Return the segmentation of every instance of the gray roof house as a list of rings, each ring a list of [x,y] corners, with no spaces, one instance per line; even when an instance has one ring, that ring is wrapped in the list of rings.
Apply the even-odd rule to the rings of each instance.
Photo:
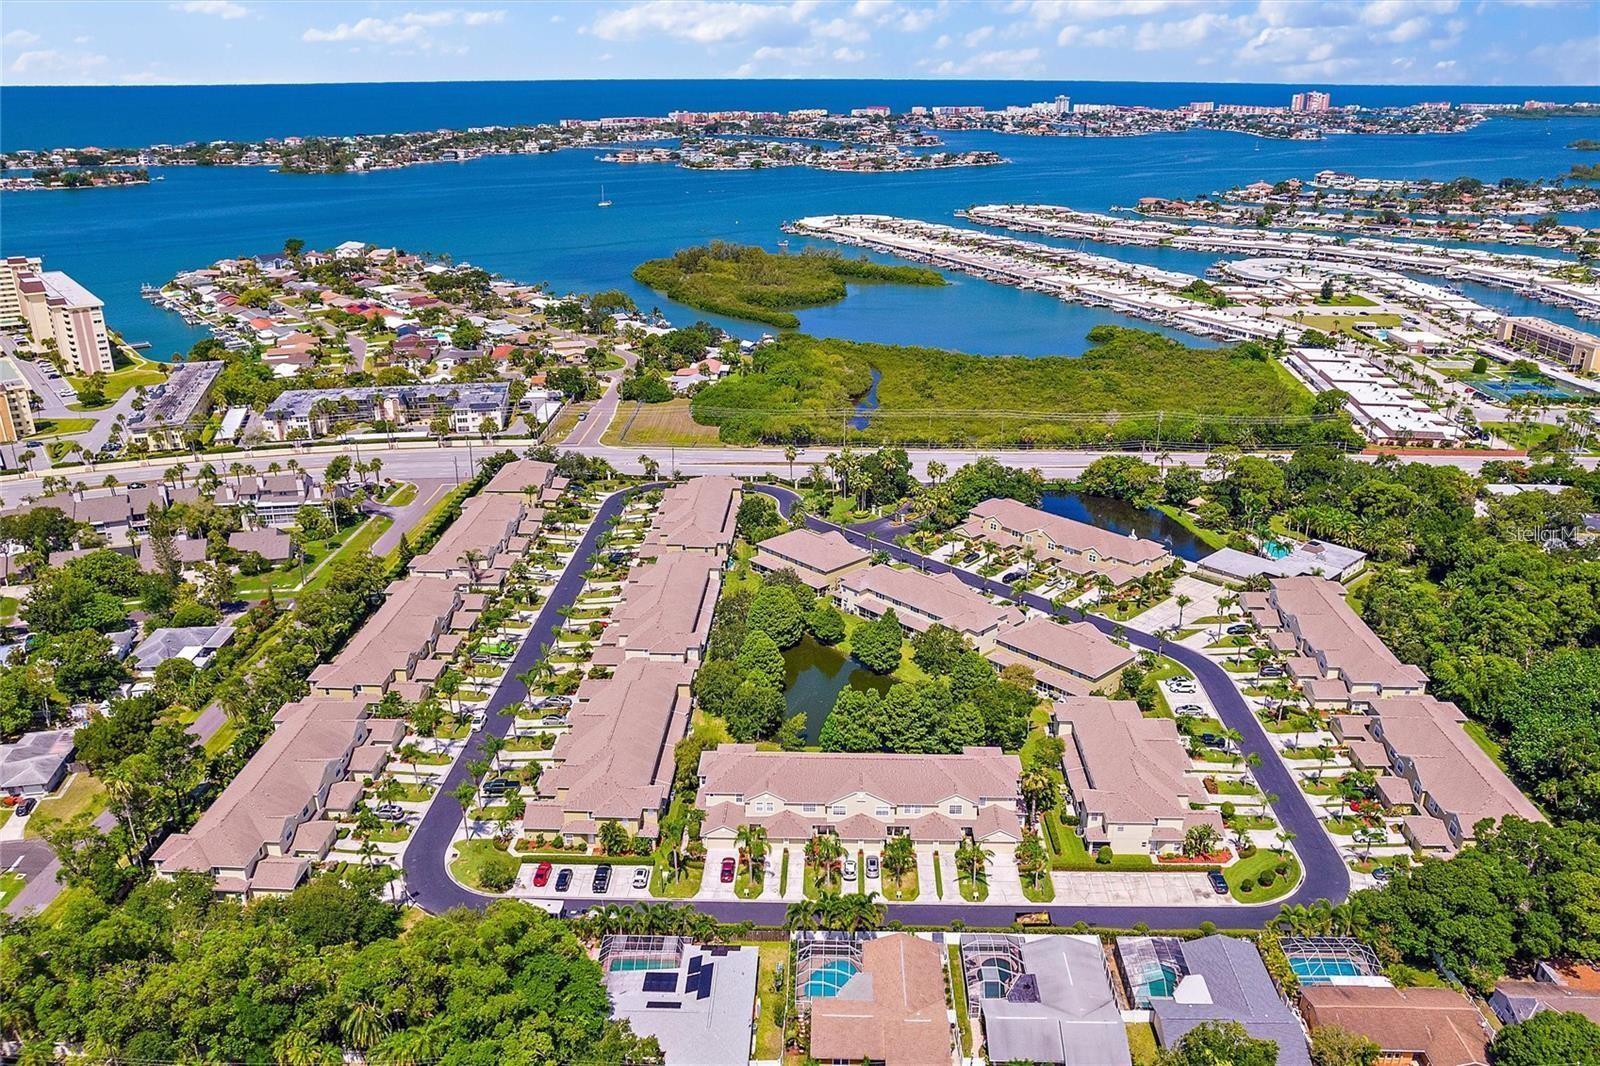
[[[65,776],[74,747],[72,729],[28,733],[12,744],[0,745],[0,794],[19,797],[38,797],[52,792]]]
[[[1131,1055],[1121,1013],[1112,991],[1103,950],[1097,937],[1062,935],[1027,937],[977,934],[962,937],[962,963],[972,1009],[982,1014],[986,1058],[992,1062],[1025,1062],[1075,1064],[1079,1066],[1128,1066]]]
[[[153,673],[158,666],[172,658],[186,658],[202,669],[207,666],[217,651],[230,642],[235,631],[231,625],[178,628],[158,628],[132,651],[134,670],[141,674]]]
[[[1218,934],[1183,943],[1181,951],[1187,974],[1179,978],[1170,998],[1153,999],[1151,1006],[1157,1035],[1162,1047],[1171,1047],[1193,1028],[1212,1021],[1239,1021],[1253,1037],[1276,1041],[1279,1066],[1311,1066],[1305,1034],[1297,1018],[1279,994],[1256,948],[1247,941]]]
[[[614,1017],[627,1020],[636,1034],[656,1037],[667,1063],[694,1063],[703,1066],[741,1066],[750,1060],[759,953],[755,947],[698,946],[680,938],[607,937],[602,947],[602,958],[615,956],[621,967],[606,969],[605,978]],[[627,958],[645,951],[655,957],[650,968],[630,968]]]

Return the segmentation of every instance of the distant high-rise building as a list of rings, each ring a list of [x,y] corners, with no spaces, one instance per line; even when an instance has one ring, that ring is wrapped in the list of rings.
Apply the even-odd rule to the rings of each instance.
[[[1291,110],[1295,112],[1324,112],[1329,110],[1331,106],[1331,98],[1330,93],[1312,90],[1293,94],[1291,101]]]
[[[103,302],[62,271],[41,271],[39,258],[12,256],[0,261],[0,322],[26,323],[36,346],[53,340],[69,372],[83,376],[114,369],[111,348],[103,314]]]

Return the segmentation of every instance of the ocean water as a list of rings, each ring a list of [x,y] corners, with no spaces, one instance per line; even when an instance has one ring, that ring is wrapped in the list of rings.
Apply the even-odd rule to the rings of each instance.
[[[352,239],[453,256],[513,278],[577,292],[617,286],[680,322],[706,316],[670,304],[629,278],[638,262],[717,237],[776,248],[785,219],[846,210],[898,214],[952,223],[954,210],[982,202],[1054,202],[1097,211],[1148,195],[1186,196],[1330,167],[1381,176],[1527,178],[1562,174],[1578,156],[1564,145],[1600,129],[1593,120],[1494,121],[1455,136],[1356,137],[1289,142],[1210,132],[1130,138],[1034,138],[975,133],[945,135],[951,148],[994,148],[1013,162],[1003,166],[901,174],[842,174],[788,168],[715,173],[599,163],[593,150],[431,165],[360,175],[280,175],[263,168],[169,168],[147,187],[0,195],[0,253],[42,255],[50,268],[66,270],[106,301],[110,325],[164,358],[204,335],[138,298],[138,288],[226,256],[275,250],[290,236],[321,247]],[[1076,83],[777,82],[555,83],[0,90],[0,141],[5,148],[89,143],[116,144],[538,121],[576,115],[659,113],[671,108],[828,106],[1027,102],[1067,91],[1076,98],[1162,105],[1196,99],[1276,103],[1289,91],[1282,86],[1089,86]],[[953,274],[946,288],[859,286],[842,303],[801,313],[802,327],[817,334],[891,343],[934,345],[988,354],[1076,354],[1093,325],[1140,322]],[[1109,255],[1200,273],[1216,257],[1168,250],[1085,246]],[[1335,90],[1335,100],[1398,104],[1438,96],[1441,90],[1364,87]],[[1555,89],[1452,89],[1454,99],[1565,98]],[[1516,301],[1512,293],[1473,292],[1491,306]],[[760,326],[719,320],[742,337],[758,335]],[[614,207],[597,208],[601,183]]]

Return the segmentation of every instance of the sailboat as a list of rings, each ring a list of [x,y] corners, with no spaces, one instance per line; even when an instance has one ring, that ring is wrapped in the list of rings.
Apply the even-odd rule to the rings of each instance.
[[[600,198],[596,206],[602,208],[606,208],[612,206],[612,201],[606,197],[603,184],[601,185]]]

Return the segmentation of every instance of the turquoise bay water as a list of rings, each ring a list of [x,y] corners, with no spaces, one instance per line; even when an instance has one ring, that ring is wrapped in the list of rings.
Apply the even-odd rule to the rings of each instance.
[[[1106,139],[1008,137],[985,133],[947,134],[951,148],[993,147],[1014,162],[1006,166],[904,174],[842,174],[782,168],[735,174],[604,164],[589,150],[423,166],[364,175],[282,176],[261,168],[170,168],[148,187],[6,194],[0,200],[0,253],[41,255],[50,268],[68,271],[106,301],[108,321],[132,341],[149,340],[158,358],[186,348],[204,334],[139,299],[138,288],[226,256],[271,251],[291,236],[321,247],[352,239],[453,256],[513,278],[577,292],[617,286],[680,322],[706,316],[669,304],[628,277],[638,262],[716,237],[776,248],[785,219],[828,212],[874,212],[953,222],[953,211],[980,202],[1054,202],[1097,211],[1147,195],[1190,196],[1264,178],[1307,176],[1327,167],[1381,176],[1546,177],[1564,172],[1577,157],[1564,144],[1596,133],[1593,121],[1496,121],[1459,136],[1337,137],[1318,142],[1278,142],[1216,132]],[[4,144],[135,143],[192,138],[325,131],[335,112],[347,130],[538,120],[569,114],[655,113],[680,104],[679,92],[636,83],[598,89],[552,89],[508,116],[505,106],[446,87],[389,86],[390,95],[431,100],[433,108],[395,120],[380,86],[294,86],[294,112],[237,106],[231,123],[207,89],[137,91],[3,90]],[[1122,316],[956,275],[945,288],[862,286],[839,304],[800,313],[804,329],[818,334],[891,343],[935,345],[988,354],[1079,354],[1087,330],[1100,323],[1140,325]],[[1044,87],[909,84],[761,83],[718,87],[720,106],[789,107],[826,103],[970,100],[992,104],[1038,98]],[[1276,100],[1280,87],[1122,86],[1077,98],[1159,103],[1174,99]],[[1199,273],[1217,257],[1162,249],[1090,248],[1109,255]],[[226,100],[276,100],[286,86],[227,89]],[[350,119],[352,94],[370,102],[376,116],[369,123]],[[695,94],[711,83],[685,83],[683,106],[708,106]],[[1513,293],[1471,292],[1493,307],[1519,300]],[[713,319],[742,336],[756,336],[761,326]],[[1463,89],[1450,94],[1461,99],[1492,99],[1491,90]],[[601,182],[615,207],[597,209]]]

